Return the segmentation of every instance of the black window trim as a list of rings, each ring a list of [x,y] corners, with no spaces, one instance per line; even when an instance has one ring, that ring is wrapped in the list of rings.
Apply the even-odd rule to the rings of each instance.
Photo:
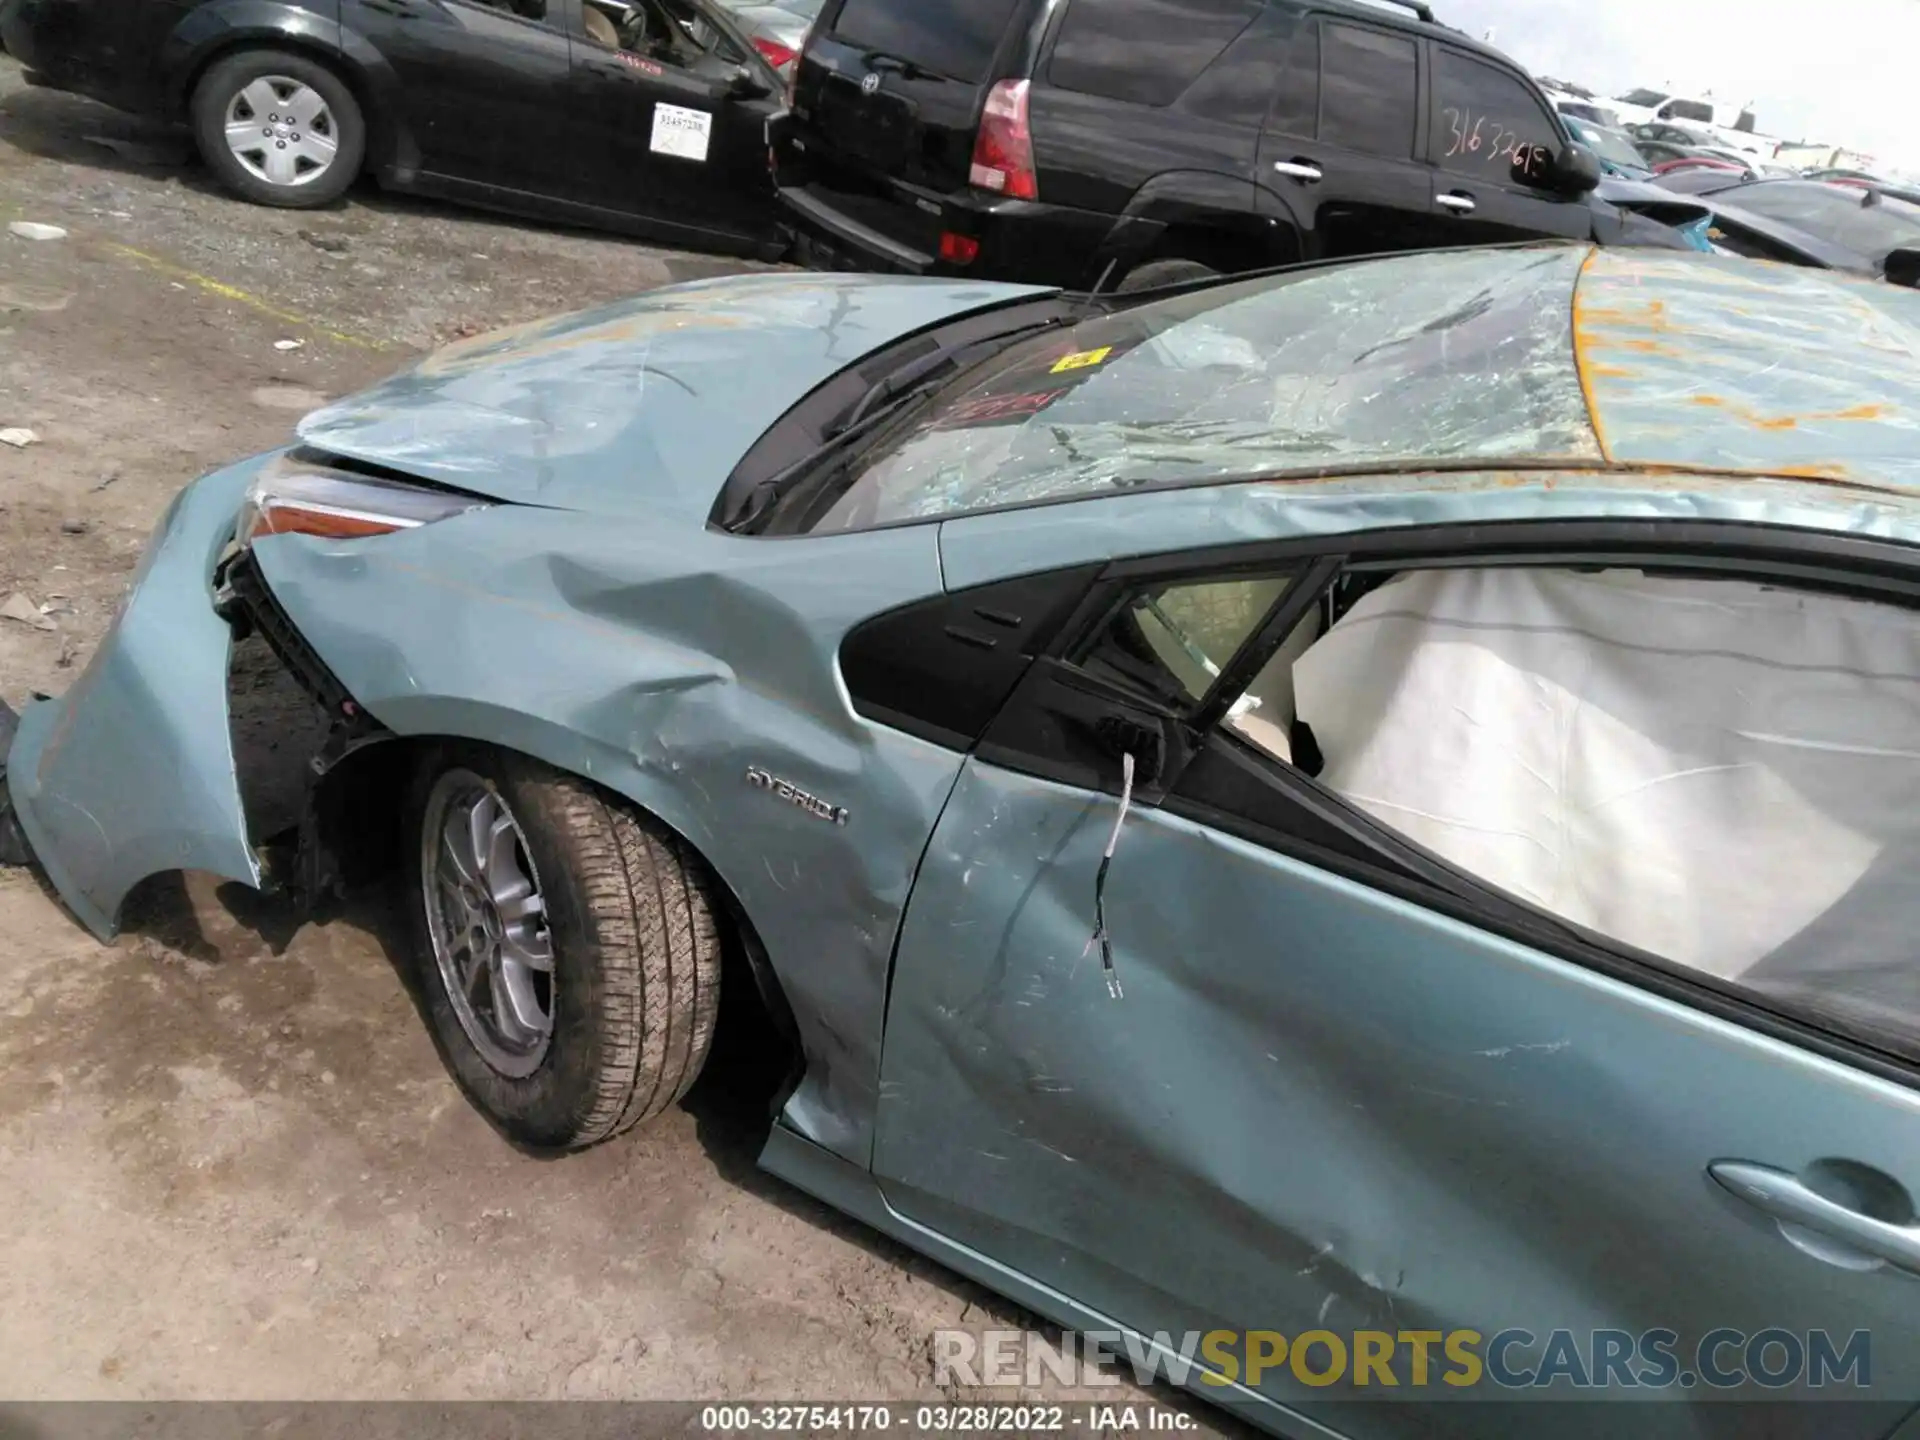
[[[1220,579],[1224,573],[1272,574],[1292,569],[1297,575],[1240,651],[1222,665],[1222,676],[1257,671],[1306,611],[1342,573],[1491,565],[1640,564],[1670,575],[1691,573],[1778,582],[1920,610],[1920,546],[1872,537],[1756,522],[1585,519],[1446,524],[1262,542],[1240,542],[1109,562],[1044,654],[1063,661],[1082,652],[1103,622],[1143,589],[1185,579]],[[1720,979],[1565,921],[1478,879],[1374,820],[1314,780],[1225,731],[1217,717],[1194,737],[1194,753],[1218,744],[1232,747],[1328,820],[1374,851],[1377,860],[1356,861],[1239,815],[1180,798],[1180,775],[1169,777],[1163,794],[1138,795],[1136,802],[1193,821],[1662,998],[1884,1079],[1920,1091],[1920,1046],[1904,1052],[1861,1032],[1844,1017],[1801,1014]],[[976,744],[973,754],[1007,768],[1022,769],[1020,757]],[[1211,692],[1188,716],[1225,709]],[[1047,774],[1046,761],[1037,756],[1030,773]],[[1117,773],[1100,786],[1118,794]]]

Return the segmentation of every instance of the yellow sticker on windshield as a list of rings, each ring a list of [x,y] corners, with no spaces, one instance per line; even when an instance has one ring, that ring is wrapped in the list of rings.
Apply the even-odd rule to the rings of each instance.
[[[1051,373],[1058,374],[1082,368],[1087,368],[1099,365],[1112,353],[1112,347],[1108,346],[1088,351],[1066,355],[1052,367]]]

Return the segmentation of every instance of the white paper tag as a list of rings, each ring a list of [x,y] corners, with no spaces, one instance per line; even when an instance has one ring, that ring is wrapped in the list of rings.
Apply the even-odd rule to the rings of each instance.
[[[710,113],[662,103],[655,106],[650,148],[655,152],[704,163],[708,156],[713,118]]]

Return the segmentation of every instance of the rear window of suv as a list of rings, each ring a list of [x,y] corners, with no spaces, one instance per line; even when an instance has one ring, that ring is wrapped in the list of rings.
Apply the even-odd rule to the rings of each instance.
[[[847,44],[881,52],[940,75],[974,84],[986,78],[995,53],[1020,0],[846,0],[833,24],[833,33]]]
[[[1261,12],[1263,0],[1070,0],[1047,72],[1050,84],[1066,90],[1155,107],[1168,105],[1180,97]]]

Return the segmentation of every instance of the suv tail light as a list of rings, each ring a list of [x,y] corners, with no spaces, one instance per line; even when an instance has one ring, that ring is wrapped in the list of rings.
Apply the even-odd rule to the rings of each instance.
[[[976,142],[969,176],[972,186],[1014,198],[1032,200],[1038,199],[1037,175],[1034,162],[1029,114],[1029,84],[1027,80],[1002,80],[989,91]]]

